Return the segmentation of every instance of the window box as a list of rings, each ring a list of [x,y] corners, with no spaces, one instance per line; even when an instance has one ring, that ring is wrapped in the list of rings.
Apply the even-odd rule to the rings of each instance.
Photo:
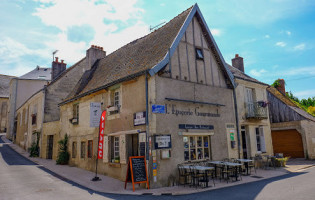
[[[78,119],[76,118],[71,118],[73,119],[69,119],[70,123],[74,124],[74,125],[78,124]]]

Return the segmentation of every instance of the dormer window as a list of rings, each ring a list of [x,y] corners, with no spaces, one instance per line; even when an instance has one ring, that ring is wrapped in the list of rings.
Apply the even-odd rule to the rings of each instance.
[[[202,49],[198,48],[196,48],[196,59],[203,60],[204,59],[204,55]]]

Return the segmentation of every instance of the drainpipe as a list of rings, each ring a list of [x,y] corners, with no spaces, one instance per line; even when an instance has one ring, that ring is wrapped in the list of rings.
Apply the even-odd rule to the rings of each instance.
[[[41,129],[40,140],[41,140],[40,145],[40,155],[41,159],[43,157],[42,152],[43,148],[42,150],[43,146],[43,126],[45,114],[45,103],[46,91],[46,87],[48,86],[44,86],[43,91],[42,107],[42,113],[41,126],[40,131]]]
[[[149,143],[148,139],[149,131],[149,124],[148,115],[149,111],[148,98],[148,71],[146,71],[145,74],[145,88],[146,104],[146,161],[148,173],[148,180],[150,183],[150,175],[149,158]]]
[[[241,147],[240,140],[239,125],[238,113],[237,106],[236,90],[237,89],[233,88],[233,92],[234,104],[235,109],[236,123],[237,134],[238,148],[238,158],[240,158],[240,151]]]

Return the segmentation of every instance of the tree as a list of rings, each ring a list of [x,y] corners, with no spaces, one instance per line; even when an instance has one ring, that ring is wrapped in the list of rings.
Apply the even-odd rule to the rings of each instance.
[[[70,156],[68,150],[68,136],[66,133],[64,139],[58,141],[59,148],[58,152],[57,161],[56,159],[56,164],[64,165],[68,164]]]
[[[34,142],[32,143],[30,149],[29,147],[30,157],[39,157],[39,150],[40,152],[39,143],[40,135],[40,131],[36,131],[36,130],[31,134],[36,135],[36,142]]]

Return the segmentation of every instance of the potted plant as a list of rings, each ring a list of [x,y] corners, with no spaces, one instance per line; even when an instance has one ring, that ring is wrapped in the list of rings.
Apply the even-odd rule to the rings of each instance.
[[[119,163],[120,161],[120,157],[115,157],[115,163]]]

